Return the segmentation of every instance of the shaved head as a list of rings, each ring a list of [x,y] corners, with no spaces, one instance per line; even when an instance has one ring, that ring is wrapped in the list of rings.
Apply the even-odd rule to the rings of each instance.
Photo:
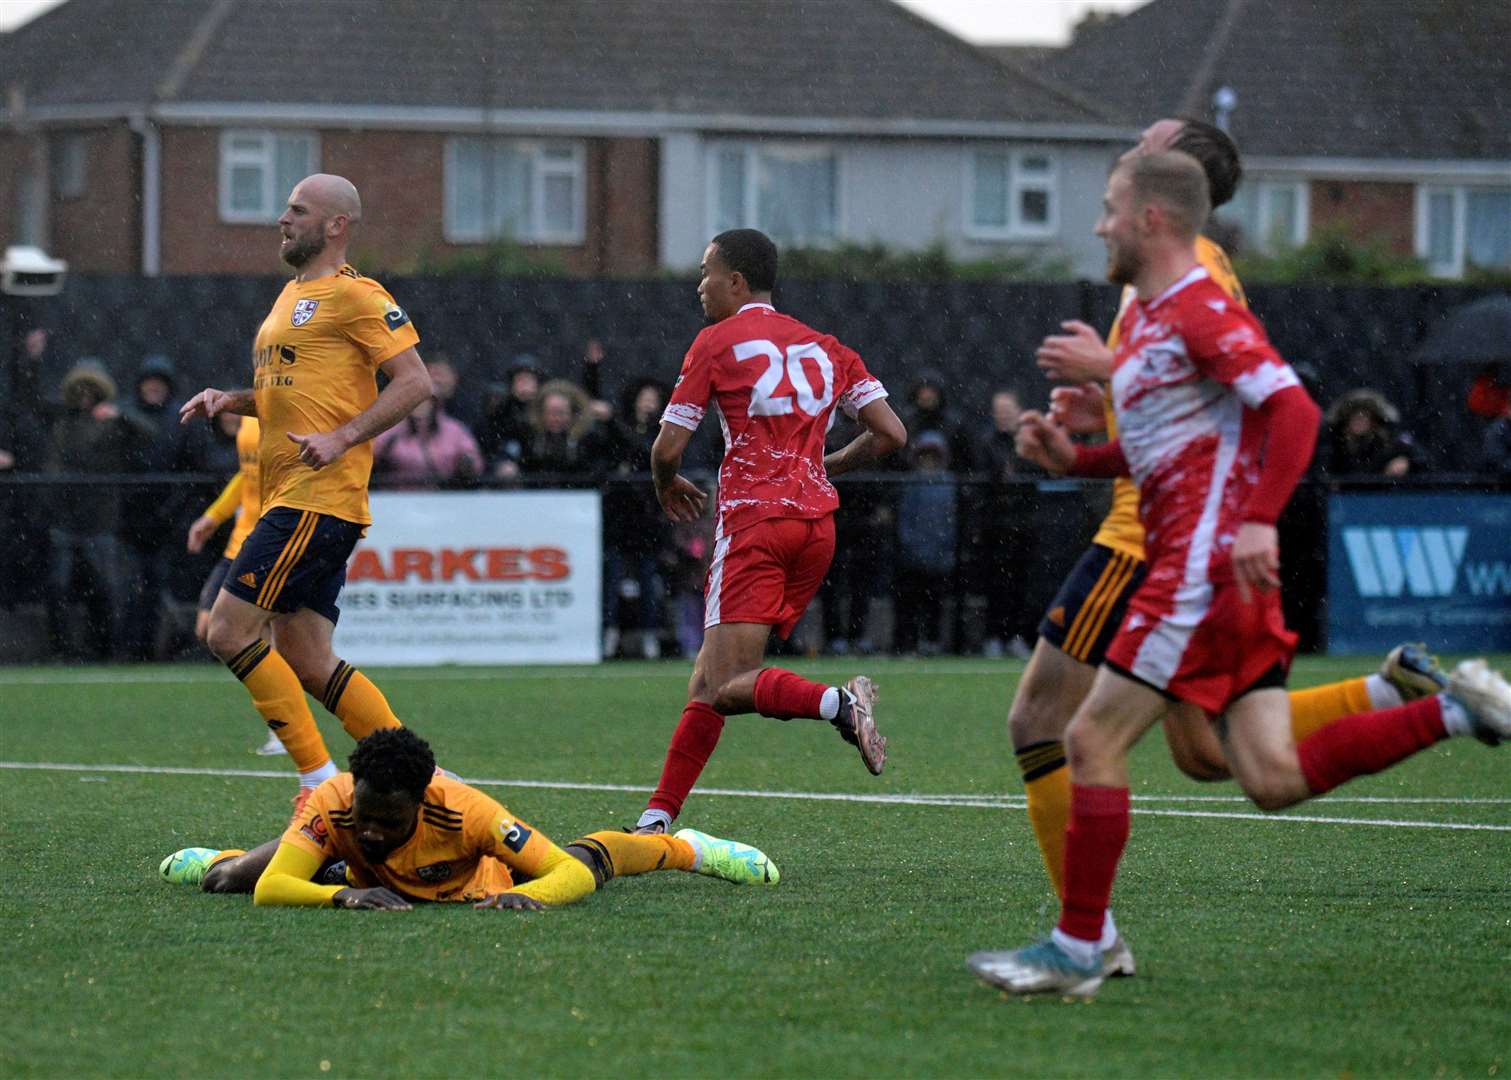
[[[341,215],[346,216],[352,224],[361,219],[361,200],[356,187],[346,177],[330,174],[313,174],[300,181],[294,189],[293,198],[308,203],[326,218]]]
[[[1207,177],[1200,163],[1189,154],[1176,150],[1163,150],[1137,156],[1119,165],[1116,172],[1125,174],[1130,182],[1135,207],[1155,204],[1161,207],[1171,232],[1182,239],[1194,239],[1207,219],[1211,206]]]

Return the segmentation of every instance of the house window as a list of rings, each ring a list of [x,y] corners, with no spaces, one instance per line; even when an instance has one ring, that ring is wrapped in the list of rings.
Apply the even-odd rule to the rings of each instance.
[[[1308,233],[1308,184],[1304,181],[1256,180],[1242,183],[1231,201],[1216,212],[1219,218],[1238,226],[1246,246],[1260,251],[1277,252],[1305,244]]]
[[[988,148],[973,151],[968,168],[967,235],[984,239],[1029,239],[1053,236],[1058,229],[1057,162],[1048,152]]]
[[[61,199],[75,199],[84,195],[87,188],[88,136],[83,134],[65,134],[54,138],[50,146],[51,158],[49,165],[55,196]]]
[[[839,193],[838,160],[832,148],[824,145],[763,143],[759,144],[718,144],[711,150],[710,199],[713,232],[742,227],[758,228],[779,243],[823,245],[839,238]]]
[[[1447,277],[1461,277],[1470,267],[1501,270],[1511,269],[1511,188],[1426,186],[1418,187],[1416,221],[1416,250],[1434,274]]]
[[[448,141],[446,165],[445,234],[449,242],[474,243],[509,238],[520,242],[577,245],[584,242],[585,150],[582,142],[491,139],[466,137]]]
[[[318,138],[314,133],[300,132],[229,130],[222,133],[220,147],[220,218],[224,222],[256,224],[275,222],[285,208],[289,194],[299,181],[318,170]]]

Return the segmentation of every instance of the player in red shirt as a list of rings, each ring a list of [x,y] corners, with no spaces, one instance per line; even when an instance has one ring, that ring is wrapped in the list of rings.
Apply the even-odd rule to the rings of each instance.
[[[1128,751],[1174,701],[1192,703],[1216,718],[1224,756],[1246,794],[1262,809],[1276,811],[1393,764],[1451,735],[1472,735],[1492,745],[1511,737],[1511,686],[1481,660],[1464,662],[1451,674],[1445,692],[1404,705],[1342,718],[1296,743],[1284,684],[1296,641],[1281,619],[1275,522],[1311,458],[1320,412],[1269,342],[1258,320],[1214,283],[1196,258],[1195,239],[1210,210],[1207,183],[1199,163],[1184,153],[1164,151],[1124,161],[1111,174],[1097,231],[1109,248],[1109,278],[1135,287],[1137,296],[1121,316],[1111,384],[1120,438],[1099,448],[1076,448],[1062,429],[1037,413],[1023,415],[1019,451],[1057,475],[1132,476],[1140,491],[1140,518],[1147,535],[1148,571],[1067,734],[1072,786],[1061,919],[1049,939],[1016,951],[975,953],[967,964],[979,977],[1011,992],[1092,996],[1104,977],[1099,941],[1118,861],[1129,837]]]
[[[725,716],[753,712],[783,720],[800,717],[828,720],[857,748],[871,774],[881,774],[887,743],[874,726],[872,681],[859,675],[842,688],[814,683],[784,669],[762,666],[771,630],[786,638],[795,627],[827,572],[835,546],[833,515],[839,498],[828,478],[865,465],[906,444],[906,430],[886,401],[887,393],[852,349],[774,309],[771,302],[779,258],[774,242],[754,229],[735,229],[718,234],[704,251],[698,295],[711,324],[696,337],[685,358],[652,450],[652,469],[659,503],[673,521],[691,521],[703,512],[707,495],[678,472],[686,446],[711,406],[720,420],[726,448],[719,474],[715,542],[705,586],[705,635],[689,685],[689,699],[670,744],[658,786],[637,825],[639,831],[664,832],[677,815],[720,738]],[[845,447],[826,456],[822,447],[836,407],[859,420],[866,430]]]

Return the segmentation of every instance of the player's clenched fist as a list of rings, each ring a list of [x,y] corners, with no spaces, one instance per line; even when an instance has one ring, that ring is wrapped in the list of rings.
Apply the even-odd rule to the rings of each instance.
[[[1065,474],[1075,461],[1076,451],[1065,429],[1037,411],[1028,411],[1022,415],[1016,438],[1016,450],[1020,456],[1039,465],[1052,474],[1057,476]]]
[[[300,447],[299,457],[301,462],[317,471],[329,465],[336,460],[349,448],[349,444],[345,438],[336,432],[303,435],[288,432],[288,439]]]

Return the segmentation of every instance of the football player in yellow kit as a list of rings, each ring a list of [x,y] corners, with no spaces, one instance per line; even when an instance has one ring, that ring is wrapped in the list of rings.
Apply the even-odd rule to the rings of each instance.
[[[200,642],[207,643],[211,611],[232,563],[260,516],[261,503],[258,461],[260,430],[256,417],[222,413],[217,422],[234,421],[235,443],[239,464],[238,470],[218,496],[190,526],[185,547],[190,554],[197,554],[225,522],[234,518],[235,522],[220,558],[207,576],[198,599],[195,633]],[[255,751],[262,756],[282,755],[286,752],[276,733],[268,729],[265,742]]]
[[[604,831],[589,834],[563,848],[480,791],[438,772],[429,745],[409,728],[382,729],[362,739],[350,759],[350,771],[331,778],[316,789],[281,838],[249,852],[191,847],[164,858],[159,873],[173,883],[198,884],[207,892],[252,893],[258,906],[321,906],[409,910],[413,901],[467,901],[484,908],[538,909],[575,902],[613,878],[667,869],[694,872],[740,884],[777,884],[780,872],[759,849],[685,828],[673,836]]]
[[[415,347],[419,337],[409,318],[380,284],[359,274],[346,260],[347,248],[362,211],[357,189],[343,177],[317,173],[297,183],[279,220],[282,259],[296,271],[255,335],[252,388],[232,391],[207,388],[182,407],[183,422],[227,411],[256,416],[260,423],[261,514],[230,568],[211,611],[207,645],[246,686],[259,712],[290,753],[301,778],[295,813],[310,791],[337,773],[305,699],[306,691],[316,696],[354,738],[400,724],[380,691],[361,673],[335,656],[331,644],[348,558],[370,521],[367,492],[372,463],[371,439],[400,421],[432,394],[430,379]],[[389,381],[380,393],[375,378],[380,370]]]
[[[1039,626],[1039,637],[1009,709],[1009,732],[1025,787],[1029,816],[1052,888],[1062,896],[1065,832],[1070,815],[1071,783],[1063,737],[1123,619],[1128,600],[1145,578],[1144,532],[1138,516],[1139,494],[1131,479],[1115,480],[1113,505],[1089,547],[1060,588]],[[1106,387],[1117,339],[1117,321],[1106,342],[1085,322],[1062,323],[1063,334],[1047,337],[1037,353],[1038,366],[1060,385],[1052,393],[1052,416],[1072,433],[1118,435]],[[1290,693],[1293,732],[1297,740],[1343,716],[1395,705],[1439,691],[1447,680],[1422,645],[1404,645],[1391,652],[1377,674]],[[1237,148],[1223,130],[1198,120],[1166,118],[1151,125],[1124,158],[1171,149],[1190,154],[1203,166],[1213,208],[1230,200],[1242,174]],[[1175,763],[1197,780],[1222,780],[1230,776],[1220,744],[1205,715],[1193,707],[1177,706],[1168,713],[1163,726]],[[1198,261],[1233,300],[1246,304],[1243,289],[1222,247],[1203,235],[1196,240]],[[1108,911],[1100,943],[1106,975],[1134,975],[1134,959]],[[1130,302],[1132,289],[1125,289],[1122,304]]]

